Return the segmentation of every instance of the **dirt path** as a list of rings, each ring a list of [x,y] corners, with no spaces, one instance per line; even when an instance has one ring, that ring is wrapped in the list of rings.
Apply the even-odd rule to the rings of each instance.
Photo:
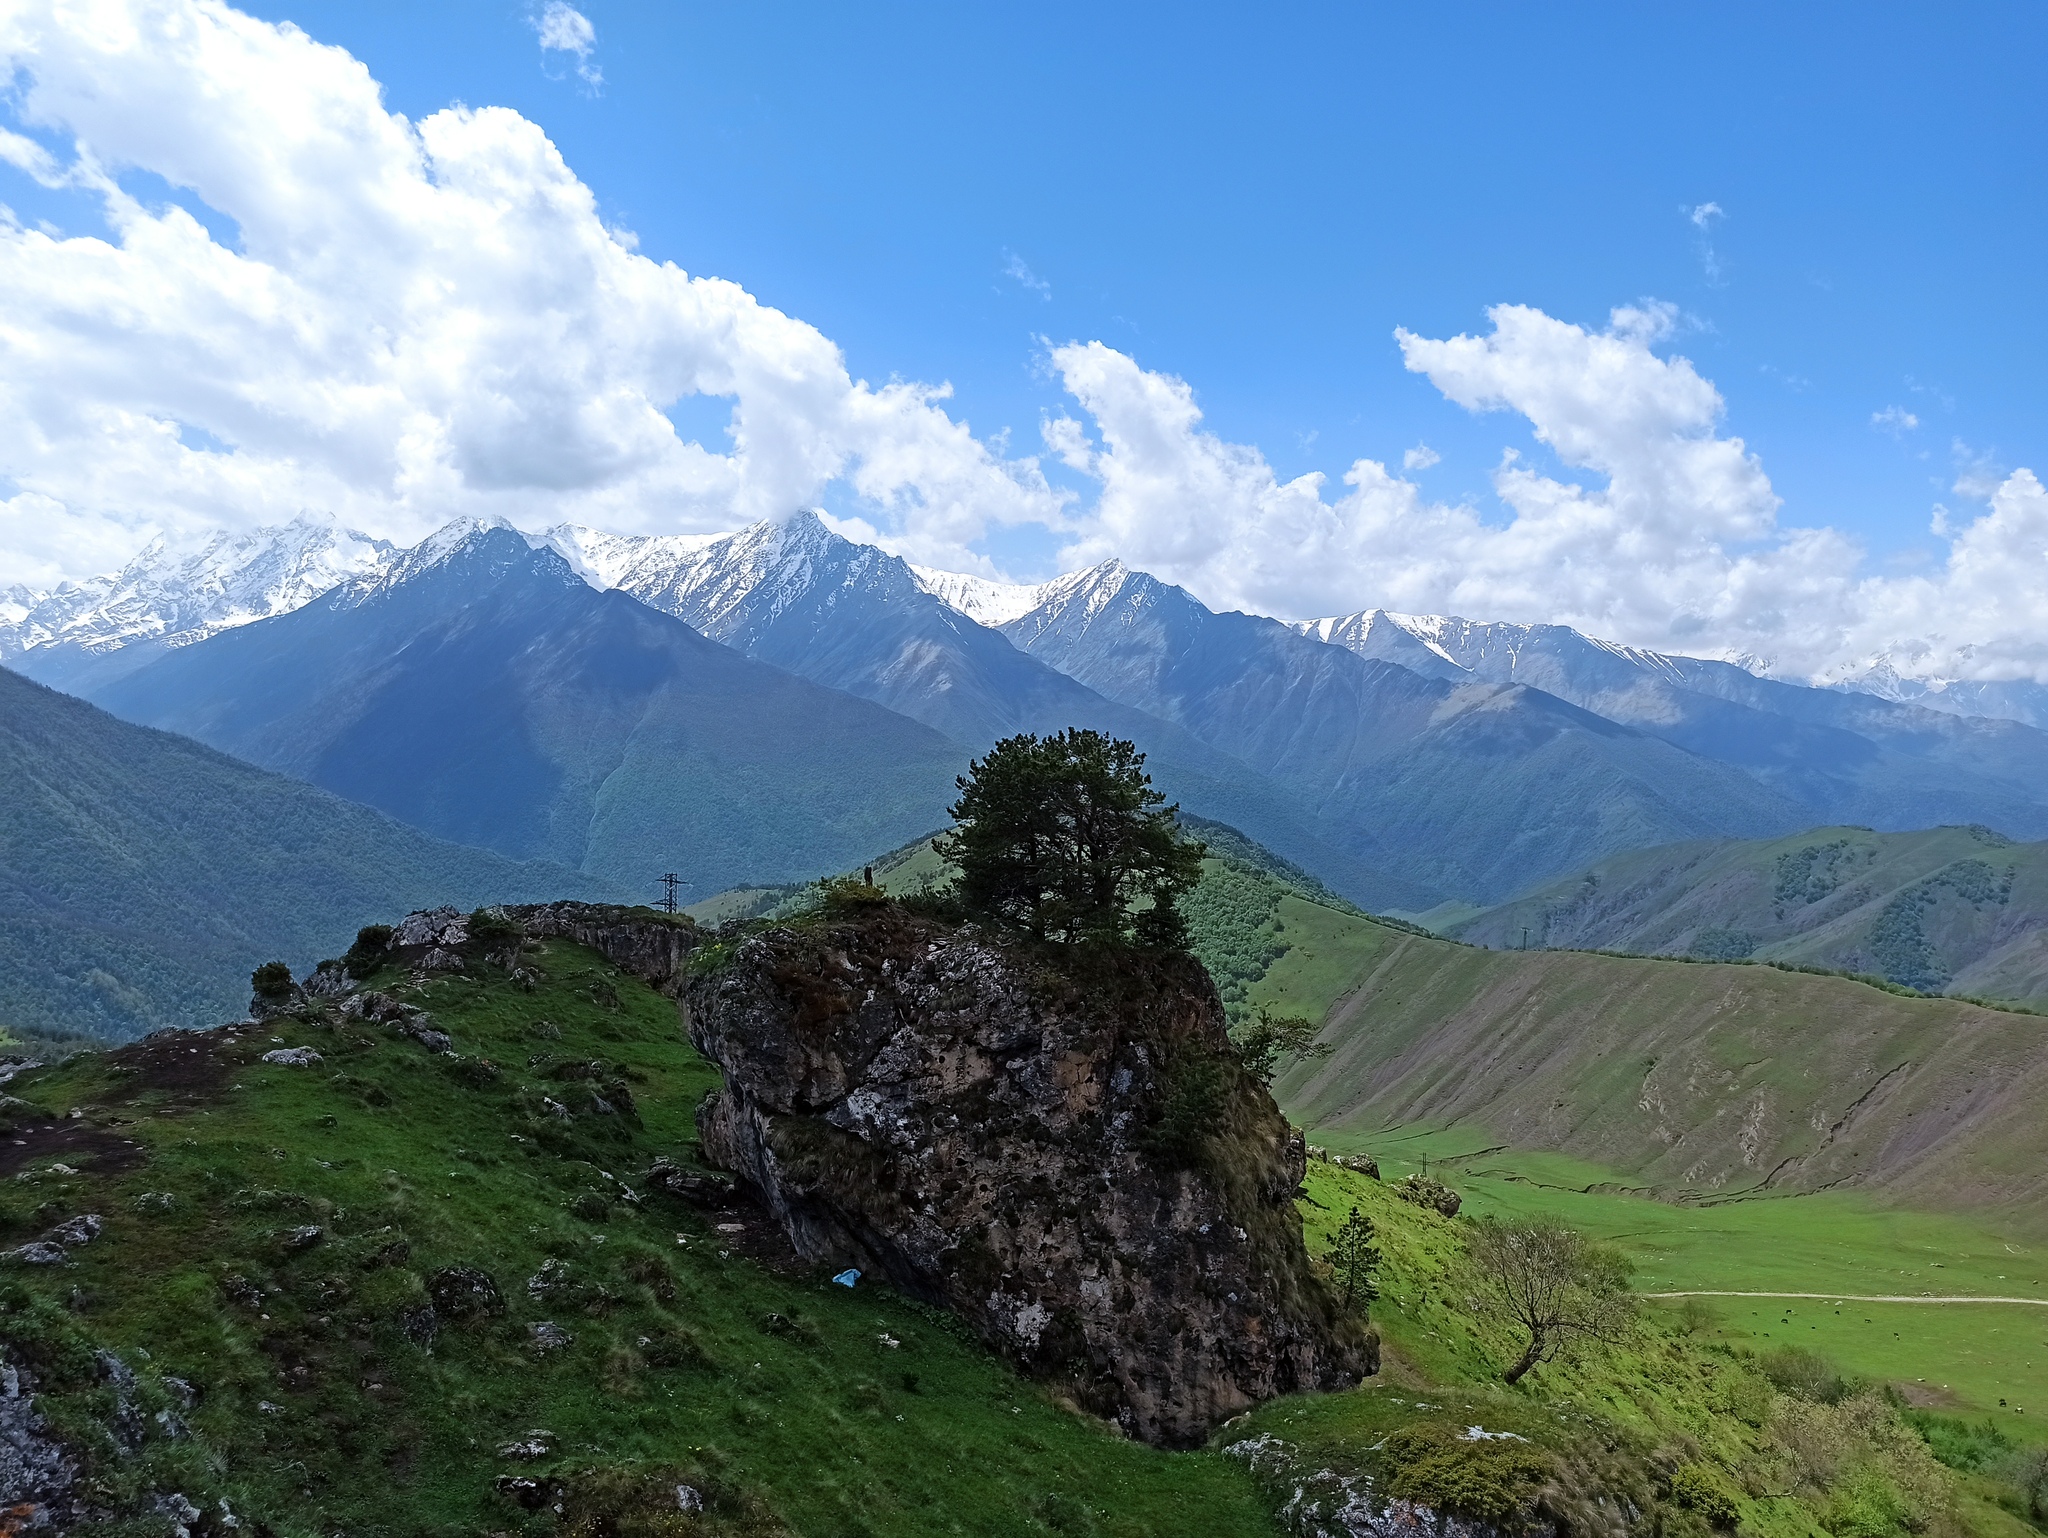
[[[2029,1297],[1966,1295],[1857,1295],[1841,1293],[1737,1291],[1675,1291],[1642,1294],[1648,1297],[1662,1299],[1692,1297],[1774,1298],[1827,1300],[1846,1303],[1896,1303],[1933,1304],[1956,1303],[2017,1304],[2048,1307],[2048,1299]]]

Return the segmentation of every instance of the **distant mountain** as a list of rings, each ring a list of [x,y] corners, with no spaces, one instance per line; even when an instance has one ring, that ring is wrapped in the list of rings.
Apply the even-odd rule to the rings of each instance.
[[[2048,685],[2028,679],[1993,681],[1921,679],[1900,675],[1889,662],[1881,659],[1827,684],[1838,691],[1861,693],[1957,715],[2011,720],[2048,730]]]
[[[1737,767],[1802,809],[1802,820],[1867,824],[1888,830],[1980,821],[2022,838],[2048,835],[2048,733],[2012,720],[1971,718],[1853,691],[1811,687],[1762,678],[1735,664],[1656,653],[1589,638],[1568,627],[1477,622],[1374,611],[1297,626],[1303,633],[1370,657],[1424,667],[1417,646],[1435,659],[1440,675],[1528,685],[1707,758]]]
[[[1354,899],[1373,908],[1429,906],[1437,889],[1415,874],[1401,875],[1373,841],[1305,806],[1294,794],[1231,753],[1128,702],[1116,701],[1020,650],[1003,636],[934,596],[907,563],[876,548],[848,542],[807,512],[780,524],[766,523],[711,541],[653,538],[632,543],[579,530],[556,530],[550,539],[577,550],[592,574],[747,655],[910,716],[979,752],[1006,735],[1092,726],[1139,742],[1157,786],[1193,814],[1230,822]]]
[[[130,725],[84,703],[0,669],[0,939],[0,1025],[42,1033],[128,1038],[165,1026],[200,1026],[240,1017],[248,1002],[247,974],[261,962],[281,958],[300,970],[346,949],[357,928],[419,907],[620,896],[611,883],[555,865],[519,862],[435,839],[316,787],[250,766],[183,737]]]
[[[340,528],[330,519],[306,516],[286,525],[240,534],[217,534],[195,549],[172,549],[159,538],[118,572],[44,593],[15,588],[0,603],[0,662],[51,686],[80,694],[143,666],[164,653],[252,621],[295,610],[344,581],[374,569],[399,553],[391,543]]]
[[[1686,837],[1778,832],[1804,821],[1792,804],[1739,772],[1528,687],[1424,676],[1404,665],[1363,658],[1258,616],[1213,613],[1177,587],[1111,562],[1044,586],[1037,606],[1002,629],[1018,647],[1119,702],[1157,715],[1261,770],[1344,830],[1353,852],[1438,890],[1493,902],[1617,850]]]
[[[1687,843],[1628,852],[1447,928],[1453,937],[1492,948],[1593,948],[1701,958],[1777,960],[1875,975],[1923,991],[2048,1003],[2048,843],[2020,844],[1975,825],[1896,834],[1851,827],[1823,828],[1776,840]]]
[[[181,649],[98,692],[98,701],[125,718],[184,732],[262,766],[301,777],[448,839],[579,868],[643,894],[663,870],[679,871],[705,893],[749,881],[788,881],[835,869],[940,824],[967,753],[934,731],[889,711],[741,656],[622,592],[593,590],[554,549],[534,548],[511,528],[459,525],[305,607]]]

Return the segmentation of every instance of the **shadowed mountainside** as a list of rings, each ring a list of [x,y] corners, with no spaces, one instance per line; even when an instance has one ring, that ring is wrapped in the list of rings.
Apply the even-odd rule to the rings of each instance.
[[[102,691],[100,701],[117,715],[187,733],[236,755],[367,803],[442,837],[583,869],[648,895],[659,873],[676,869],[708,892],[749,880],[806,879],[938,824],[967,756],[955,743],[900,715],[739,655],[621,592],[593,592],[553,550],[534,550],[512,529],[485,528],[441,549],[426,545],[370,584],[342,587],[310,605],[183,648]]]
[[[301,967],[342,950],[368,916],[426,906],[612,894],[608,883],[573,870],[446,843],[306,783],[257,769],[183,737],[134,725],[0,669],[0,953],[0,1026],[122,1039],[167,1026],[203,1026],[238,1016],[248,1002],[248,973],[259,963],[281,958]]]

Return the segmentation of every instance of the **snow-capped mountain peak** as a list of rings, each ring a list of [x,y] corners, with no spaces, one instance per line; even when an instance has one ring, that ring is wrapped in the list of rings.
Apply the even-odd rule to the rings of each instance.
[[[0,610],[0,657],[12,658],[34,650],[63,646],[94,655],[108,654],[142,641],[176,648],[258,619],[293,610],[344,581],[381,565],[398,553],[392,543],[340,527],[329,515],[303,514],[288,524],[239,533],[218,533],[200,542],[176,547],[156,538],[119,571],[39,595],[12,589],[8,608]]]
[[[951,572],[912,564],[910,569],[920,588],[951,608],[982,625],[994,628],[1020,617],[1039,604],[1046,584],[1011,584],[970,574]]]

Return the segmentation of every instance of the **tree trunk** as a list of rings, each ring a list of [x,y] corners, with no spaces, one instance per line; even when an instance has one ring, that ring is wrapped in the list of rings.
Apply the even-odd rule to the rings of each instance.
[[[1503,1375],[1503,1382],[1511,1385],[1515,1383],[1538,1363],[1543,1354],[1544,1342],[1543,1336],[1539,1333],[1532,1336],[1532,1340],[1520,1359]]]

